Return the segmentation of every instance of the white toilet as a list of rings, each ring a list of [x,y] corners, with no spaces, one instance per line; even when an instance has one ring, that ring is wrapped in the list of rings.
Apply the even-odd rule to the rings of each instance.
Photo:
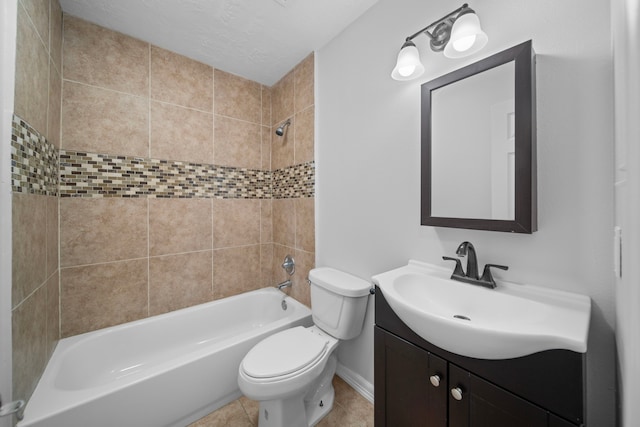
[[[348,340],[357,337],[362,329],[371,285],[366,281],[335,269],[323,267],[311,270],[309,276],[311,291],[312,314],[314,326],[306,328],[300,326],[277,333],[263,340],[250,350],[240,364],[238,378],[239,388],[247,398],[260,401],[259,427],[301,427],[314,426],[332,409],[334,397],[332,381],[336,368],[337,360],[335,352],[340,340]]]

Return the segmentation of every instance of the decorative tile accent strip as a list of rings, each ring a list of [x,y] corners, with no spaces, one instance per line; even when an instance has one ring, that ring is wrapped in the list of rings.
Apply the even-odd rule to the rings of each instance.
[[[272,199],[272,173],[269,171],[162,160],[60,150],[60,197],[145,197],[168,198],[225,198],[248,199]]]
[[[12,128],[11,154],[12,174],[12,190],[16,192],[67,197],[118,197],[199,198],[276,199],[314,197],[315,163],[311,162],[271,171],[122,156],[58,150],[25,121],[14,114]]]
[[[315,192],[314,188],[315,180],[315,162],[309,162],[277,170],[273,172],[273,198],[277,199],[292,198],[314,197]]]
[[[12,125],[11,152],[12,191],[22,193],[56,196],[58,195],[58,165],[59,161],[57,149],[32,127],[14,113]]]

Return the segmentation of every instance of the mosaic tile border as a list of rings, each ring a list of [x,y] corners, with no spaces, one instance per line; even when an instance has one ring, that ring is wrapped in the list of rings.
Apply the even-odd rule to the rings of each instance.
[[[314,197],[315,191],[315,162],[310,162],[276,170],[273,173],[273,198],[276,199]]]
[[[12,126],[11,153],[12,191],[20,193],[66,197],[90,197],[94,198],[111,197],[258,199],[274,199],[315,197],[315,162],[310,162],[272,171],[123,156],[60,150],[47,141],[45,137],[18,116],[14,115]]]
[[[89,197],[93,198],[114,197],[186,198],[258,199],[313,197],[314,192],[315,170],[313,162],[273,172],[260,170],[184,162],[61,150],[60,155],[60,184],[59,191],[61,197]]]
[[[59,163],[58,150],[40,133],[19,117],[14,114],[12,122],[11,157],[12,192],[54,196],[58,196],[58,171]]]

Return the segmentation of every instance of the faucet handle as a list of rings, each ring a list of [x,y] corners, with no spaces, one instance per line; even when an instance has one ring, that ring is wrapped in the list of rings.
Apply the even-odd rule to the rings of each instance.
[[[464,273],[462,267],[461,261],[460,259],[446,256],[442,256],[443,260],[446,260],[455,261],[456,263],[453,274],[455,276],[464,276]]]
[[[504,270],[508,270],[508,266],[499,265],[495,264],[486,264],[481,278],[480,279],[481,282],[485,282],[491,285],[491,287],[495,287],[496,286],[495,281],[492,276],[491,270],[490,269],[491,267],[498,268]]]

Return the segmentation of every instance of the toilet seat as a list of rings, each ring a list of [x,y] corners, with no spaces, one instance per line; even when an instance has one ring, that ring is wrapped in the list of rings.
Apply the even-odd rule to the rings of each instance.
[[[243,360],[241,368],[244,374],[257,380],[263,380],[276,379],[300,372],[315,364],[324,357],[329,349],[330,342],[328,338],[301,326],[298,326],[272,335],[259,343],[249,351]]]
[[[288,398],[305,390],[321,375],[340,341],[315,326],[306,328],[301,326],[279,332],[266,338],[249,351],[240,364],[238,374],[238,384],[244,395],[251,399],[261,401]]]

